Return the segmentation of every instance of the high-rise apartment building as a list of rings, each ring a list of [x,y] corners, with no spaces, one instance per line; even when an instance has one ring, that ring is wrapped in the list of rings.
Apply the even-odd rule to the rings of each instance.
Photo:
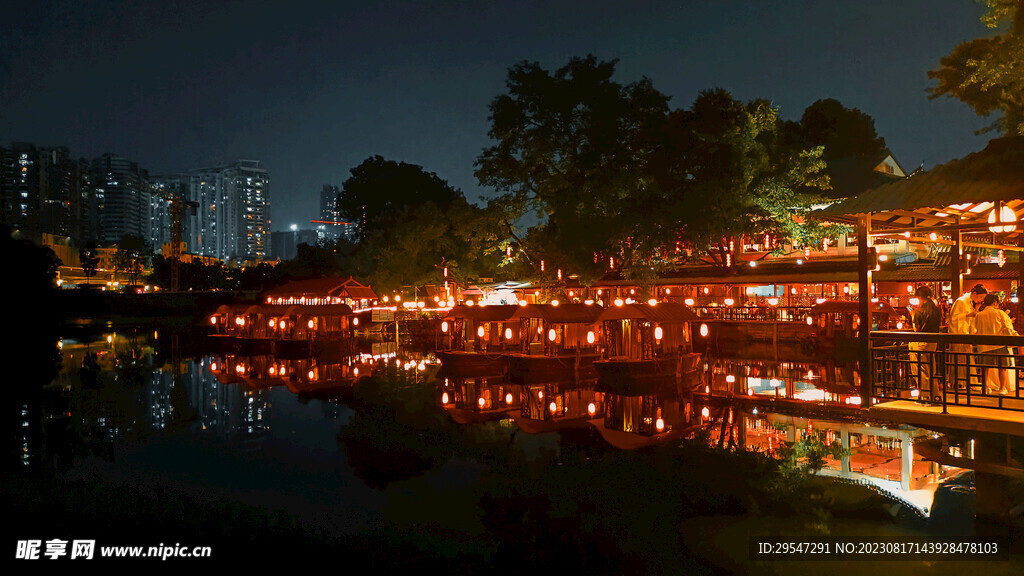
[[[32,144],[16,142],[8,149],[0,149],[0,203],[2,203],[1,220],[14,228],[34,227],[39,205],[39,152]]]
[[[354,224],[344,221],[337,211],[336,206],[338,196],[341,190],[338,186],[324,184],[321,192],[320,215],[321,225],[317,228],[323,231],[323,237],[334,242],[340,238],[352,239],[354,235]]]
[[[198,204],[199,208],[184,219],[183,237],[190,252],[226,260],[261,260],[268,257],[270,246],[270,226],[269,211],[270,201],[269,178],[266,170],[256,160],[240,160],[230,165],[193,170],[182,176],[187,179],[188,199]]]
[[[125,235],[132,235],[147,239],[151,238],[151,195],[146,171],[140,169],[136,163],[109,153],[93,160],[91,167],[94,190],[93,190],[96,214],[98,219],[98,240],[103,244],[111,244],[119,242]]]

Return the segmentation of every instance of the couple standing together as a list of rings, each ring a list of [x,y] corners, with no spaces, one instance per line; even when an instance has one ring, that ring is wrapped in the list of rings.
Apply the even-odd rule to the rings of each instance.
[[[970,335],[968,334],[1018,336],[1007,313],[1001,309],[999,299],[995,294],[990,294],[983,285],[977,284],[968,292],[957,299],[950,310],[948,325],[950,334]],[[955,353],[961,366],[957,371],[958,380],[967,380],[970,363],[982,367],[986,392],[990,394],[1013,394],[1015,387],[1014,376],[1009,368],[1015,366],[1007,346],[978,345],[974,351],[969,344],[952,344],[949,351]],[[932,300],[932,291],[927,287],[922,286],[915,292],[921,303],[913,318],[914,330],[920,332],[938,332],[941,322],[941,312]],[[972,363],[967,360],[972,352],[985,353],[989,355],[976,357]],[[934,350],[936,345],[932,343],[928,349]]]

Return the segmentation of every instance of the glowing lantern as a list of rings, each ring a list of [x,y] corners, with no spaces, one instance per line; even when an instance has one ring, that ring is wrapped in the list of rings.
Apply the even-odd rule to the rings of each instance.
[[[310,379],[314,379],[315,377],[315,373],[313,370],[309,370],[307,374],[308,378]]]
[[[707,337],[709,332],[708,324],[702,323],[699,329],[699,332],[702,337]]]
[[[279,325],[280,329],[284,330],[286,327],[286,322],[283,320],[282,319],[279,323]]]
[[[447,333],[449,329],[449,325],[447,321],[443,321],[441,324],[441,330],[443,333]]]
[[[557,300],[552,300],[550,304],[554,307],[556,307],[561,303]]]
[[[735,381],[735,376],[730,374],[731,375],[727,375],[725,379],[727,383],[734,383]]]
[[[555,413],[557,410],[557,406],[555,402],[553,401],[549,404],[549,408],[550,412]]]
[[[896,325],[897,330],[902,330],[903,328],[903,323],[902,321],[898,321]]]
[[[287,374],[287,370],[285,366],[282,366],[279,371],[279,372],[281,376],[285,376]]]
[[[651,306],[655,306],[657,304],[657,300],[653,298],[652,298],[647,301],[647,304]]]
[[[916,306],[920,305],[920,299],[915,297],[909,300],[909,301],[912,306]]]
[[[215,363],[211,363],[210,368],[211,371],[216,371],[217,369],[217,364]]]
[[[548,334],[548,339],[553,342],[556,340],[557,334],[555,329],[549,329]]]
[[[656,326],[654,332],[655,339],[660,341],[663,337],[663,330],[660,326]]]
[[[538,399],[542,400],[544,396],[544,394],[543,390],[539,391],[538,392]]]
[[[911,397],[914,398],[918,398],[920,394],[919,390],[917,389],[912,389],[910,392]]]
[[[693,306],[695,302],[693,298],[687,298],[684,300],[684,304],[688,306]]]
[[[809,316],[808,316],[806,320],[807,325],[809,326],[813,326],[814,322],[813,318]]]
[[[474,305],[474,301],[470,300],[468,300],[465,302],[466,306],[472,307]]]
[[[655,427],[658,432],[660,432],[664,430],[665,426],[664,420],[661,418],[657,418],[655,423]]]
[[[614,301],[615,306],[619,307],[623,306],[624,302],[621,298],[616,298]]]
[[[710,414],[708,407],[703,407],[701,413],[702,417],[706,419],[709,418]]]
[[[312,319],[310,319],[307,323],[307,325],[309,329],[313,329],[315,324],[314,320]]]
[[[726,306],[733,306],[735,303],[734,299],[730,298],[726,298],[724,301],[724,302]]]
[[[594,344],[594,343],[596,339],[595,333],[592,331],[588,331],[587,336],[587,340],[588,344]]]
[[[934,242],[936,239],[937,241],[937,235],[935,232],[931,232],[929,235],[929,239]]]
[[[506,404],[511,404],[513,400],[513,396],[511,393],[507,393],[505,397],[505,400]]]
[[[478,398],[478,404],[481,409],[484,408],[486,403],[484,398],[483,397],[479,397],[481,398]]]
[[[273,319],[271,319],[268,324],[270,328],[275,328],[276,326],[276,321]]]
[[[214,325],[217,323],[217,319],[216,316],[211,316],[210,319],[210,323]]]
[[[353,374],[354,376],[358,376],[359,374],[359,369],[357,368],[353,368]]]
[[[359,324],[359,319],[358,317],[354,317],[352,323],[353,326],[358,326]]]
[[[504,334],[506,340],[511,340],[512,338],[512,329],[510,328],[506,328]]]
[[[594,416],[596,412],[596,405],[593,403],[589,403],[588,406],[588,413],[590,416]]]
[[[777,306],[779,302],[778,298],[769,298],[767,302],[771,306]]]
[[[448,404],[449,402],[449,396],[447,392],[444,392],[441,397],[442,404]]]
[[[1006,233],[1014,231],[1016,228],[1015,223],[1017,219],[1015,214],[1011,208],[1004,205],[998,212],[998,223],[1002,225],[989,226],[989,230],[994,233]],[[997,211],[993,210],[989,215],[988,219],[988,223],[993,224],[997,223]]]

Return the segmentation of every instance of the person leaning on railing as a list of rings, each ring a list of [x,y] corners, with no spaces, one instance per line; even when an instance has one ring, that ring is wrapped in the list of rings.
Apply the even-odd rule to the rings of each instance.
[[[987,353],[987,356],[979,356],[976,361],[978,365],[983,366],[985,371],[984,380],[986,391],[991,394],[1014,394],[1014,385],[1010,368],[1014,368],[1014,361],[1007,346],[978,345],[976,350],[980,353]],[[973,333],[983,335],[1017,336],[1008,314],[1000,308],[999,299],[995,294],[988,294],[984,298],[974,319]]]
[[[911,352],[909,356],[911,373],[919,378],[919,389],[927,391],[928,397],[934,400],[941,400],[932,380],[932,363],[937,346],[936,342],[912,342],[907,346]],[[919,286],[914,295],[920,300],[919,307],[914,311],[912,319],[914,331],[922,333],[939,333],[941,324],[941,312],[932,299],[933,293],[927,286]],[[927,354],[917,354],[916,351],[927,351]]]

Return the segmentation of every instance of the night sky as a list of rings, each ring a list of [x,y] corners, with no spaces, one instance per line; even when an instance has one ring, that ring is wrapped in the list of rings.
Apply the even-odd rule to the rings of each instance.
[[[814,100],[830,97],[868,113],[904,168],[929,167],[980,149],[991,135],[975,136],[973,132],[989,124],[955,99],[927,99],[928,72],[959,42],[991,33],[978,21],[983,9],[972,0],[883,0],[551,1],[499,0],[351,2],[259,1],[0,1],[0,147],[16,141],[69,146],[75,155],[92,157],[108,151],[135,160],[156,175],[245,159],[260,159],[271,174],[272,227],[276,230],[317,217],[322,184],[342,184],[350,169],[370,155],[419,164],[462,189],[471,200],[490,192],[476,185],[472,164],[488,141],[488,103],[503,91],[508,66],[529,59],[551,70],[589,52],[604,60],[619,58],[617,80],[625,84],[646,76],[679,107],[688,107],[701,90],[719,85],[743,100],[761,97],[772,100],[786,119],[797,119]]]

